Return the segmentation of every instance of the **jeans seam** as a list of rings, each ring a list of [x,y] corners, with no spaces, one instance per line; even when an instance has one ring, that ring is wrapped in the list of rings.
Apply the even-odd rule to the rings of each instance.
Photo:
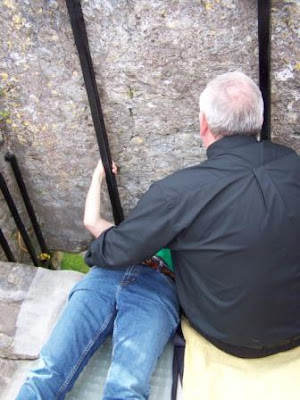
[[[60,395],[66,388],[68,386],[74,375],[80,366],[82,362],[94,344],[95,344],[99,337],[107,327],[112,318],[114,314],[114,310],[109,315],[107,319],[104,323],[94,335],[86,347],[81,356],[70,372],[69,374],[57,392],[54,398],[54,400],[58,400]]]

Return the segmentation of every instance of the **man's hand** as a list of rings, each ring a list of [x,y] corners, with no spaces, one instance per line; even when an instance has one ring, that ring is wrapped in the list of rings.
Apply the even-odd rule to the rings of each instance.
[[[101,205],[101,198],[100,194],[101,186],[102,181],[106,174],[101,160],[100,159],[94,171],[91,184],[88,192],[85,205],[84,220],[84,224],[87,229],[96,237],[97,237],[105,230],[113,226],[113,224],[106,220],[102,218],[100,213]],[[117,167],[115,163],[116,162],[112,162],[112,171],[115,175],[117,172]]]
[[[93,174],[93,178],[99,180],[101,183],[104,177],[105,178],[106,175],[104,167],[101,159],[100,159],[95,169]],[[112,171],[116,176],[117,172],[117,166],[115,162],[113,160],[112,163]]]

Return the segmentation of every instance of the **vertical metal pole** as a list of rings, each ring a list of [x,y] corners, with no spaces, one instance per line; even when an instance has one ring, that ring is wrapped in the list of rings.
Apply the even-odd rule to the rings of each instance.
[[[261,133],[261,140],[270,140],[271,134],[271,81],[271,22],[271,0],[258,0],[257,4],[258,10],[258,32],[259,54],[259,77],[260,87],[264,102],[264,120]]]
[[[7,204],[13,217],[22,237],[25,245],[29,253],[34,265],[37,267],[39,266],[39,263],[37,258],[33,247],[24,225],[19,214],[16,206],[9,191],[5,181],[1,173],[0,174],[0,187]]]
[[[37,220],[36,215],[29,197],[20,169],[16,158],[14,154],[7,153],[4,159],[10,163],[16,180],[21,194],[27,211],[31,221],[34,230],[38,241],[40,245],[42,252],[49,255],[49,252],[43,237],[39,224]]]
[[[77,49],[89,102],[100,153],[101,157],[106,173],[107,184],[115,222],[118,225],[124,218],[119,196],[116,180],[111,167],[112,162],[101,106],[99,95],[96,82],[94,69],[90,52],[85,23],[80,0],[66,0],[66,3],[69,15],[75,42]]]

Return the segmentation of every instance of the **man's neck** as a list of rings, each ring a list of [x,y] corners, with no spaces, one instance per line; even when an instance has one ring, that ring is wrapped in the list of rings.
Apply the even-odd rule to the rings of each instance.
[[[223,138],[225,136],[221,135],[222,134],[216,136],[209,132],[206,136],[202,138],[203,140],[203,144],[205,148],[206,149],[214,143],[219,140]]]

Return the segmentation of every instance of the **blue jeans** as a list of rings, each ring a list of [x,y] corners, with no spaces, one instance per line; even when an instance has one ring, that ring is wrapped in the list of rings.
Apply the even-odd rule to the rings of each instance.
[[[159,357],[165,345],[174,333],[179,322],[179,308],[174,283],[170,278],[148,267],[135,265],[124,269],[106,269],[95,267],[71,290],[66,308],[41,352],[39,366],[30,372],[18,395],[16,400],[57,400],[64,399],[65,395],[73,386],[76,379],[93,354],[109,334],[113,333],[113,349],[112,360],[104,391],[103,400],[128,399],[148,399],[150,390],[149,383]]]

